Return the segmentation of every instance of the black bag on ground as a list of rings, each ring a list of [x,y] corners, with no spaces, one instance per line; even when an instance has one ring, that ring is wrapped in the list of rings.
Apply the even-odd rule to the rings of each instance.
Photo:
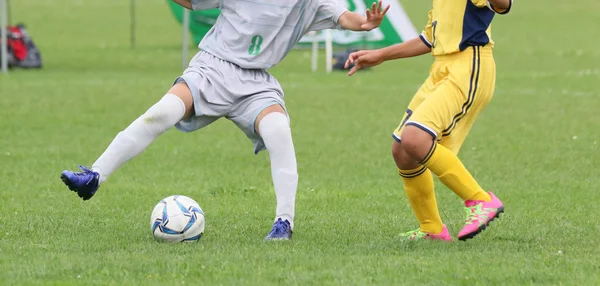
[[[347,60],[350,54],[357,51],[359,51],[355,49],[349,49],[347,50],[339,53],[333,54],[332,59],[333,64],[332,69],[334,70],[347,71],[352,68],[355,64],[351,64],[347,69],[344,67]],[[363,68],[365,69],[360,69],[363,70],[367,70],[371,68]]]

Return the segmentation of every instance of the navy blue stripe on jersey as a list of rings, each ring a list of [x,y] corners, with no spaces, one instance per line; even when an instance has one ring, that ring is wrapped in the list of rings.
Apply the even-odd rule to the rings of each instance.
[[[492,22],[495,12],[486,7],[479,8],[472,3],[472,1],[466,1],[467,3],[463,20],[463,31],[462,39],[459,45],[459,50],[462,51],[471,46],[484,46],[488,44],[490,40],[486,32]]]
[[[474,87],[472,94],[472,98],[471,101],[466,108],[465,113],[460,117],[456,120],[455,125],[468,113],[468,111],[474,102],[476,94],[477,94],[479,84],[480,66],[481,60],[481,56],[480,47],[476,47],[477,51],[477,70]]]
[[[446,129],[442,131],[442,136],[449,136],[456,125],[468,111],[474,101],[478,86],[479,73],[480,65],[480,58],[479,47],[473,47],[473,54],[472,71],[470,79],[470,84],[468,96],[466,101],[463,105],[460,112],[454,116],[452,122]]]
[[[422,41],[428,48],[432,48],[432,44],[426,39],[426,37],[423,34],[419,35],[419,36]]]
[[[436,139],[437,137],[437,135],[432,129],[421,124],[413,121],[410,121],[406,123],[406,126],[413,126],[418,128],[424,131],[433,137],[432,138],[432,139]]]

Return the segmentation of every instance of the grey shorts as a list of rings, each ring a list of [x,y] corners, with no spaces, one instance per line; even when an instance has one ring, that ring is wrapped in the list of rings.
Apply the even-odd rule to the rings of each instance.
[[[265,70],[250,70],[241,68],[227,61],[222,60],[204,51],[200,51],[190,62],[188,67],[181,76],[176,79],[174,83],[185,82],[191,90],[194,102],[195,116],[176,124],[176,128],[185,132],[191,132],[207,126],[222,117],[229,119],[239,127],[254,144],[255,154],[266,148],[263,141],[255,131],[254,123],[259,113],[267,107],[278,104],[285,108],[283,97],[283,92],[277,80]]]

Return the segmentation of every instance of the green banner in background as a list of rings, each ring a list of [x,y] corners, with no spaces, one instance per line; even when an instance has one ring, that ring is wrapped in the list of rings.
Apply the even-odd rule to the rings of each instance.
[[[216,20],[220,13],[220,9],[210,9],[208,10],[196,10],[190,12],[190,32],[192,35],[194,43],[198,44],[214,24]],[[169,5],[176,19],[181,23],[183,22],[183,14],[184,8],[174,2],[175,1],[168,0]]]
[[[391,6],[386,17],[379,28],[369,32],[358,32],[334,30],[332,34],[334,45],[341,46],[385,46],[390,45],[408,40],[418,36],[418,33],[401,5],[398,1],[390,1]],[[209,10],[203,10],[191,11],[190,16],[190,32],[193,36],[194,43],[198,44],[215,22],[220,13],[218,9],[211,9]],[[339,0],[346,3],[346,7],[351,11],[357,11],[364,14],[364,13],[374,0]],[[183,18],[183,8],[172,1],[168,1],[173,13],[178,21],[182,24]],[[307,45],[313,42],[313,38],[307,35],[300,40],[300,45]],[[324,43],[324,38],[322,34],[317,34],[317,40]]]
[[[333,43],[338,46],[345,46],[352,47],[363,46],[378,47],[391,45],[405,41],[418,36],[418,34],[410,19],[405,12],[399,1],[384,1],[385,4],[389,4],[390,8],[380,27],[368,32],[359,32],[335,30],[332,31]],[[347,10],[358,12],[364,15],[366,10],[376,0],[339,0],[346,3]],[[307,35],[300,41],[300,45],[305,45],[313,42],[313,38]],[[317,39],[322,43],[324,42],[324,37],[322,33],[317,35]]]

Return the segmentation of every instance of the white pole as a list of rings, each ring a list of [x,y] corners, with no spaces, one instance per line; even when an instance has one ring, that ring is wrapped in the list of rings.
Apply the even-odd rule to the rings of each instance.
[[[183,18],[183,22],[182,27],[183,25],[182,46],[182,68],[184,69],[188,66],[189,58],[188,60],[189,44],[189,37],[190,15],[190,10],[183,8],[184,9]]]
[[[316,72],[318,68],[318,61],[319,47],[319,43],[316,31],[311,31],[309,35],[313,38],[312,44],[311,61],[311,68],[312,72]]]
[[[1,66],[1,70],[4,74],[8,72],[8,67],[7,36],[7,32],[6,28],[7,24],[7,9],[6,0],[0,0],[0,33],[2,34],[1,41],[0,54]]]
[[[332,35],[331,30],[325,30],[325,42],[326,48],[325,46],[326,52],[326,72],[331,74],[332,70]]]
[[[136,41],[136,20],[135,15],[136,17],[135,8],[135,0],[130,0],[130,45],[132,48],[135,47]]]

